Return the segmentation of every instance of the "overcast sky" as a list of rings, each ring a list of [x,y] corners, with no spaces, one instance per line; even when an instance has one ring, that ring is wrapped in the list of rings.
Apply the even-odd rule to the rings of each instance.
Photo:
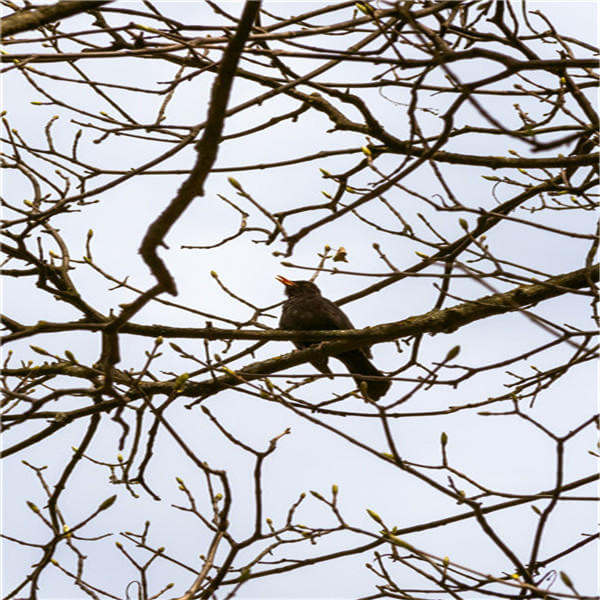
[[[227,178],[232,175],[267,208],[274,211],[321,200],[334,186],[320,176],[319,167],[334,173],[348,168],[357,159],[344,156],[277,169],[234,172],[227,168],[300,156],[330,148],[354,147],[361,139],[354,133],[323,134],[328,125],[324,116],[309,114],[258,135],[224,141],[203,198],[198,198],[168,235],[169,250],[160,251],[177,282],[179,294],[173,301],[236,321],[250,318],[251,309],[222,292],[209,272],[213,270],[237,294],[260,306],[276,305],[284,296],[275,274],[302,279],[308,272],[281,266],[283,246],[265,246],[258,231],[211,251],[181,249],[181,245],[211,244],[236,231],[240,217],[217,194],[238,200]],[[299,493],[314,489],[327,496],[336,482],[341,509],[355,525],[377,531],[364,509],[373,509],[390,524],[403,527],[462,512],[462,508],[406,474],[278,405],[228,390],[209,399],[207,405],[229,430],[257,450],[266,448],[270,439],[291,427],[265,465],[265,514],[280,524]],[[81,549],[102,558],[88,561],[87,581],[115,580],[110,590],[121,590],[137,575],[113,546],[121,531],[140,532],[146,519],[152,522],[149,539],[187,562],[206,551],[209,538],[197,520],[169,505],[186,503],[174,478],[178,476],[203,499],[203,477],[166,433],[160,432],[149,480],[163,500],[157,503],[141,492],[138,500],[108,481],[108,469],[87,461],[76,472],[61,505],[70,522],[78,522],[109,495],[118,494],[117,504],[86,529],[87,537],[112,531],[114,535],[99,542],[81,543]],[[531,425],[510,417],[486,419],[463,411],[455,416],[398,419],[393,425],[404,458],[421,464],[440,462],[439,433],[448,432],[451,461],[475,479],[507,493],[533,493],[553,487],[555,470],[550,442]],[[54,220],[77,259],[83,257],[87,231],[93,227],[92,251],[101,268],[143,290],[155,282],[136,251],[149,224],[172,197],[185,176],[162,174],[135,178],[101,195],[99,203]],[[24,504],[28,499],[43,507],[45,498],[35,474],[20,461],[46,466],[45,475],[52,486],[88,425],[83,423],[68,426],[45,443],[8,458],[3,467],[3,529],[6,534],[45,543],[49,533]],[[199,410],[187,411],[183,401],[169,408],[168,419],[199,456],[214,468],[227,470],[233,484],[234,508],[231,521],[233,535],[247,535],[252,517],[252,457],[230,444]],[[519,315],[502,315],[460,329],[453,334],[424,337],[424,352],[430,361],[440,361],[454,345],[461,345],[461,364],[484,365],[548,340],[548,334]],[[371,230],[355,218],[343,218],[307,237],[288,260],[297,265],[315,266],[324,245],[347,248],[350,271],[380,273],[389,271],[371,246],[377,240],[399,268],[411,267],[425,247]],[[246,584],[241,597],[280,598],[352,598],[374,592],[376,580],[363,564],[373,558],[367,554]],[[15,70],[6,75],[2,102],[12,126],[34,145],[44,146],[44,125],[53,114],[61,114],[53,128],[55,141],[68,151],[75,131],[90,118],[50,106],[31,105],[41,97]],[[582,267],[582,244],[562,237],[561,244],[550,243],[551,237],[508,223],[489,237],[491,246],[505,259],[518,261],[525,255],[529,266],[557,274]],[[410,279],[343,307],[357,328],[395,321],[430,310],[438,296],[431,279]],[[512,568],[472,522],[460,523],[406,537],[413,545],[487,573]],[[591,414],[595,400],[594,368],[589,364],[554,386],[530,413],[559,434],[565,433]],[[28,277],[6,282],[3,312],[23,323],[79,318],[73,309],[37,292]],[[439,410],[505,393],[508,378],[493,372],[467,381],[457,389],[435,387],[401,407],[406,412]],[[128,169],[156,156],[167,147],[115,137],[94,145],[95,134],[86,126],[81,153],[109,169]],[[99,80],[155,87],[173,77],[175,67],[149,60],[114,61],[84,63]],[[597,42],[597,2],[529,2],[567,34],[592,43]],[[82,363],[91,364],[99,357],[100,335],[79,332],[26,339],[11,346],[22,359],[39,360],[29,343],[62,354],[68,347]],[[567,545],[562,532],[594,533],[596,507],[564,502],[553,516],[541,555],[546,556]],[[98,310],[105,312],[136,297],[80,264],[71,277]],[[527,505],[489,517],[513,549],[527,556],[537,515]],[[197,124],[205,118],[209,89],[206,79],[192,79],[169,106],[168,123]],[[448,181],[470,206],[493,206],[485,169],[443,166]],[[390,87],[386,97],[364,93],[372,108],[396,136],[405,138],[407,91]],[[534,308],[537,315],[589,329],[587,298],[561,297]],[[595,472],[593,430],[568,443],[565,481],[575,480]],[[597,578],[596,549],[591,545],[556,565],[580,585],[580,591],[593,592]],[[207,317],[151,302],[133,321],[203,328]],[[40,554],[34,548],[5,544],[3,572],[4,590],[11,590]],[[226,122],[225,135],[247,129],[273,115],[298,107],[291,99],[280,97],[250,111],[244,111]],[[364,443],[385,451],[378,419],[325,419]],[[203,2],[158,2],[169,15],[189,24],[222,22]],[[336,300],[373,282],[375,278],[321,275],[317,281],[326,297]],[[102,420],[103,433],[87,453],[98,461],[115,461],[121,429],[107,417]],[[95,94],[49,80],[43,84],[93,114],[108,108]],[[80,592],[54,567],[43,578],[42,598],[79,598]],[[123,336],[121,366],[140,368],[153,340]],[[130,93],[113,92],[143,122],[153,119],[162,96],[145,96],[137,104]],[[422,98],[422,125],[436,131],[449,98],[435,95]],[[491,155],[492,136],[478,136],[449,143],[446,151]],[[152,582],[178,581],[182,592],[190,575],[162,560],[151,573]],[[373,347],[375,364],[389,371],[406,359],[391,343]],[[8,198],[32,197],[28,182],[12,170],[4,175],[3,192]],[[301,511],[299,521],[328,526],[333,518],[312,498]],[[429,197],[441,192],[439,184],[418,171],[402,183]],[[327,72],[326,81],[360,81],[368,76],[353,64]],[[300,14],[319,3],[265,2],[264,7],[277,14]],[[351,378],[322,381],[315,389],[324,396],[352,390]],[[511,98],[492,104],[497,118],[511,127],[517,122]],[[237,106],[257,92],[255,85],[236,79],[230,106]],[[456,295],[474,299],[490,292],[476,282],[465,281],[453,288]],[[560,227],[589,232],[593,226],[578,214],[562,213]],[[159,169],[189,169],[195,156],[189,147]],[[287,550],[289,555],[338,550],[344,534],[308,549]],[[196,367],[167,352],[159,368],[180,373]],[[361,215],[398,229],[381,205],[359,210]],[[256,355],[257,360],[290,351],[290,342],[271,342]],[[461,235],[457,217],[436,222],[451,240]],[[536,358],[535,366],[543,370],[565,356],[562,349]],[[480,64],[454,68],[465,81],[480,76]],[[203,353],[201,340],[174,340],[186,351]],[[404,218],[413,221],[426,207],[403,203]],[[90,25],[89,15],[62,22],[74,30]],[[281,310],[277,306],[261,322],[275,328]],[[470,125],[483,124],[474,109],[461,114]],[[408,387],[396,381],[389,395],[400,397]],[[285,224],[293,232],[306,223],[301,216]],[[61,411],[80,406],[76,397],[63,400]],[[377,165],[386,172],[393,169],[395,158],[386,158]],[[72,563],[72,553],[61,547],[57,560]],[[64,64],[43,66],[48,72],[67,73]],[[307,363],[289,372],[315,374]],[[229,2],[225,8],[237,15],[242,4]],[[211,345],[211,352],[225,352],[224,342]],[[3,442],[5,448],[16,441],[9,430]],[[516,150],[527,156],[528,147],[515,141]],[[290,59],[302,73],[312,67]],[[92,188],[109,180],[103,176],[89,183]],[[231,327],[228,322],[210,318],[217,327]],[[265,227],[269,222],[256,217],[255,225]],[[113,6],[134,5],[138,2],[116,2]],[[592,485],[580,495],[594,495]],[[245,346],[235,344],[230,354]]]

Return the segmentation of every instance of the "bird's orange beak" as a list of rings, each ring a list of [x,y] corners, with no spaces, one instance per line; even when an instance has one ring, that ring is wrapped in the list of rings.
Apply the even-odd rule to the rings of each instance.
[[[278,275],[274,278],[286,286],[295,286],[296,284],[292,281],[280,275]]]

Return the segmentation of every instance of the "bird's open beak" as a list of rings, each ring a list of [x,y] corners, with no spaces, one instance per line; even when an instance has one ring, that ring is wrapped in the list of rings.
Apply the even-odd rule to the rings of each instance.
[[[286,286],[295,286],[295,283],[280,275],[278,275],[274,278]]]

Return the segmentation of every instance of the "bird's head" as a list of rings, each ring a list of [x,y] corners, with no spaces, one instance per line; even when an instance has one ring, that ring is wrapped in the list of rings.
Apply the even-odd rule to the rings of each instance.
[[[304,280],[296,281],[292,281],[280,275],[275,278],[285,286],[285,292],[288,297],[303,296],[320,296],[321,294],[319,289],[313,282]]]

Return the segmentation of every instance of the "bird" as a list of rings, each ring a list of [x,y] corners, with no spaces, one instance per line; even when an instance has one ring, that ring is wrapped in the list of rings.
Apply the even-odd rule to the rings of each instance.
[[[275,278],[285,286],[285,293],[288,299],[284,303],[279,324],[281,329],[295,331],[355,329],[347,315],[333,302],[323,297],[317,285],[310,281],[292,281],[278,274]],[[366,386],[366,393],[371,400],[376,401],[387,393],[391,383],[373,364],[369,359],[371,355],[369,349],[365,347],[342,352],[333,356],[344,364],[361,390],[363,381]],[[327,374],[332,373],[328,365],[328,356],[321,356],[310,360],[311,364],[322,373]],[[307,341],[294,341],[295,346],[300,349],[308,347],[320,341],[316,339]],[[368,379],[375,376],[380,379]]]

